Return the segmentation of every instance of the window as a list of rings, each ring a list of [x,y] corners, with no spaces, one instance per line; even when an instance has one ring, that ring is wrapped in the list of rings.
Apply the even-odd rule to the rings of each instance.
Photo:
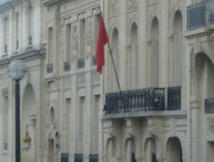
[[[48,28],[48,61],[49,63],[53,63],[53,27],[49,27],[51,28]]]
[[[19,13],[16,13],[15,18],[15,42],[16,40],[15,44],[15,48],[16,50],[19,49]]]

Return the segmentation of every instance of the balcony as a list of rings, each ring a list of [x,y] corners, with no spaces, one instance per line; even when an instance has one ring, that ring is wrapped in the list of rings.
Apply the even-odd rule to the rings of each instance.
[[[207,98],[209,99],[205,99],[205,112],[208,113],[214,113],[214,98]]]
[[[168,105],[167,110],[180,110],[181,106],[181,87],[170,87],[169,89],[168,87],[167,99],[168,97],[167,102],[168,102],[167,107]]]
[[[165,102],[166,95],[165,91],[167,90],[164,88],[151,88],[135,90],[125,91],[113,93],[110,93],[106,94],[106,103],[104,107],[104,110],[105,114],[110,114],[131,113],[136,112],[157,111],[166,111],[177,110],[181,110],[181,87],[169,87],[171,88],[167,88],[168,92],[167,98],[168,102]],[[165,107],[165,103],[167,103],[167,107]]]
[[[188,6],[187,7],[187,30],[189,31],[197,29],[202,28],[208,25],[213,25],[214,23],[214,14],[208,13],[206,13],[206,4],[205,2],[202,2]]]

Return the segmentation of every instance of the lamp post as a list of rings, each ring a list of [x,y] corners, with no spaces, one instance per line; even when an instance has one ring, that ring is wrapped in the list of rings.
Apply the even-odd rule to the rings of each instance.
[[[8,73],[11,78],[15,81],[15,153],[16,157],[15,158],[15,162],[21,162],[21,154],[20,149],[21,151],[20,144],[20,85],[19,81],[23,79],[27,71],[27,69],[24,63],[20,60],[16,60],[12,62],[11,62],[8,68]]]

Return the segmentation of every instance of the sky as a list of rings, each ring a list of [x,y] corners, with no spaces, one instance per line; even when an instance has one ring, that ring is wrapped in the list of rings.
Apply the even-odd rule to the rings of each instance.
[[[0,4],[6,2],[8,0],[0,0]]]

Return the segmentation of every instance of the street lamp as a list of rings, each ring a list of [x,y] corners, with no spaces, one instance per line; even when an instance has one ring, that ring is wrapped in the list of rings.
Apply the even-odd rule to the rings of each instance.
[[[20,86],[19,81],[23,79],[27,71],[26,65],[20,60],[15,60],[9,64],[8,71],[9,76],[15,81],[15,153],[16,155],[15,162],[21,162],[20,142]]]

